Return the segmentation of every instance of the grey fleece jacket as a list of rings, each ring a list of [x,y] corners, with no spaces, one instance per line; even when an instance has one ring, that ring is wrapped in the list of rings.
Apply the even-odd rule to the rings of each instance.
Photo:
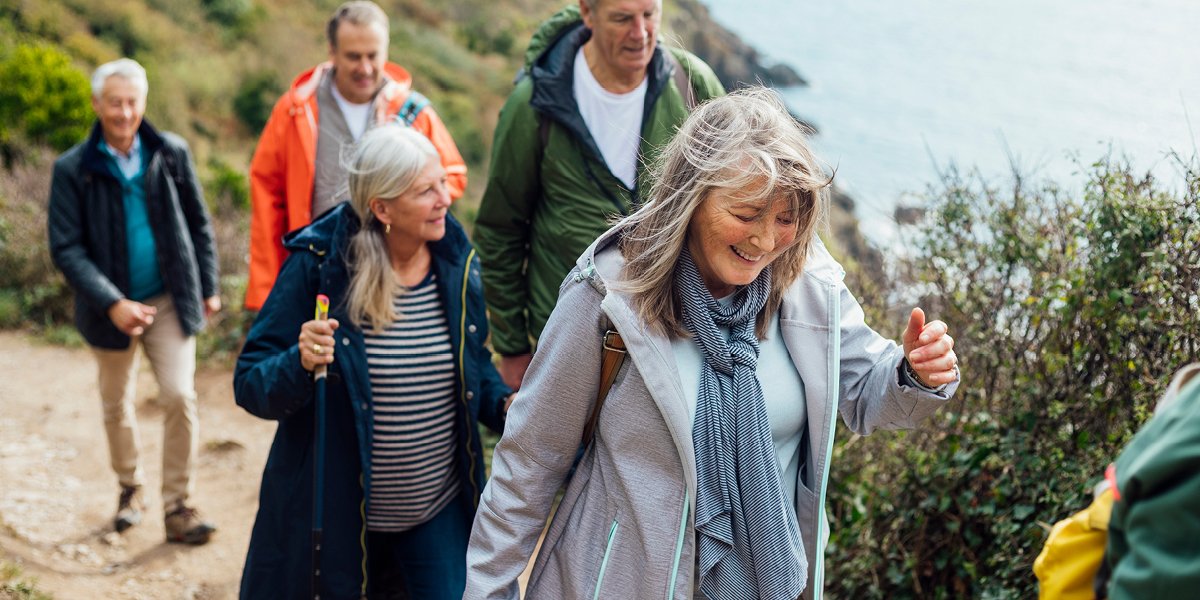
[[[629,354],[604,404],[594,437],[565,493],[534,564],[526,599],[638,598],[692,599],[695,553],[694,508],[696,469],[691,420],[668,338],[640,323],[629,295],[618,290],[623,261],[615,242],[619,232],[611,229],[584,253],[561,287],[557,307],[551,315],[520,392],[509,413],[505,433],[494,454],[491,479],[483,491],[468,550],[466,599],[518,599],[517,579],[531,557],[558,490],[570,468],[599,385],[603,333],[610,322],[621,333]],[[810,568],[804,600],[820,599],[823,582],[823,551],[828,535],[824,507],[837,413],[855,433],[914,427],[948,400],[958,383],[935,393],[902,384],[897,372],[904,350],[865,325],[862,310],[842,282],[844,271],[815,237],[805,271],[789,289],[780,310],[782,336],[806,389],[808,434],[796,492],[796,512]]]

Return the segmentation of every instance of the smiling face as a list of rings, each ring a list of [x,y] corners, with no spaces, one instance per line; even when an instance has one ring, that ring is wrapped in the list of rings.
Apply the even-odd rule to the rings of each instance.
[[[127,78],[119,75],[114,75],[105,80],[99,96],[92,98],[92,105],[99,121],[104,139],[109,146],[122,153],[128,153],[143,119],[146,103],[146,94]]]
[[[796,238],[798,229],[797,212],[791,203],[781,198],[772,201],[736,190],[718,188],[711,191],[697,208],[689,223],[687,244],[706,287],[716,299],[731,295],[737,286],[747,285],[755,280],[762,270],[792,245]]]
[[[382,83],[387,56],[388,42],[386,30],[378,23],[357,24],[347,21],[339,23],[336,33],[336,44],[330,47],[330,58],[334,67],[334,83],[339,93],[347,100],[353,103],[360,104],[369,102]]]
[[[586,26],[593,32],[587,44],[594,47],[600,64],[595,66],[623,80],[641,81],[653,55],[661,16],[661,0],[594,0],[591,8],[587,0],[580,1],[581,15]],[[597,79],[603,81],[602,74],[597,74]]]
[[[446,216],[451,202],[447,187],[445,170],[436,157],[430,157],[420,174],[410,187],[398,197],[393,199],[373,199],[369,207],[381,223],[391,225],[390,236],[399,236],[404,239],[422,242],[434,242],[443,238],[446,230]]]

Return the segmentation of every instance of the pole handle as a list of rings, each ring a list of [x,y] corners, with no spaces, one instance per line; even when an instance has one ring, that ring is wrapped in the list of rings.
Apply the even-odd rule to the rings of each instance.
[[[314,320],[325,320],[328,318],[329,306],[329,298],[324,294],[318,294],[316,298],[315,313]],[[314,372],[314,380],[326,378],[327,372],[327,365],[322,364],[315,367]]]

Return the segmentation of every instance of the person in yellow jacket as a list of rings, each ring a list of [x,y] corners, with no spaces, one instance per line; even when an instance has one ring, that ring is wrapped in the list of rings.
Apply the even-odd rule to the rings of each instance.
[[[389,23],[385,12],[372,1],[358,0],[340,5],[326,26],[330,60],[299,75],[275,105],[262,134],[250,166],[251,219],[249,280],[245,300],[246,309],[260,310],[287,255],[282,242],[283,235],[306,225],[347,198],[347,173],[342,163],[343,149],[356,142],[366,129],[395,120],[416,129],[432,141],[446,170],[448,191],[453,200],[461,196],[466,187],[466,167],[460,153],[445,126],[425,97],[411,89],[412,77],[403,67],[387,61]]]

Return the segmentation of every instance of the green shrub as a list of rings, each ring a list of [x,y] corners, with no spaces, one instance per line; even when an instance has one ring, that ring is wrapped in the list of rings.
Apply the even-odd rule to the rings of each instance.
[[[72,65],[69,58],[57,49],[48,46],[19,44],[0,61],[0,145],[7,159],[5,164],[11,164],[13,157],[20,155],[23,145],[30,143],[47,143],[57,150],[64,150],[81,141],[87,134],[92,117],[90,106],[90,88],[88,80],[81,70]]]
[[[202,0],[201,4],[207,19],[212,22],[223,27],[224,32],[234,38],[241,38],[249,34],[253,27],[266,13],[252,0]]]
[[[214,156],[209,159],[208,164],[209,177],[204,185],[214,216],[222,216],[238,212],[243,212],[249,209],[249,182],[247,176],[242,170],[236,169]]]
[[[913,241],[915,255],[907,263],[907,287],[920,290],[926,310],[948,322],[959,350],[963,384],[953,403],[934,419],[932,431],[857,439],[842,436],[833,465],[830,494],[831,541],[826,582],[832,597],[854,598],[1035,598],[1037,585],[1030,568],[1045,538],[1044,526],[1086,506],[1091,486],[1147,416],[1175,368],[1200,359],[1200,172],[1195,163],[1182,165],[1188,183],[1184,194],[1172,194],[1150,176],[1136,177],[1127,165],[1104,161],[1092,165],[1081,194],[1070,194],[1054,186],[1031,188],[1018,178],[1006,191],[952,173],[928,194],[929,218]]]
[[[258,135],[268,121],[274,103],[283,90],[277,74],[272,71],[263,71],[248,76],[242,80],[232,100],[233,108],[235,114],[251,135]]]

